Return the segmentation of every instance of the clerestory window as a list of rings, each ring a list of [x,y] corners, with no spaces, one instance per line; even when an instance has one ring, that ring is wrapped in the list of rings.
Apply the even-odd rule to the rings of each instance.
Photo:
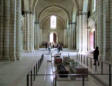
[[[53,14],[50,18],[50,28],[52,29],[56,29],[57,19],[58,18],[54,15]]]

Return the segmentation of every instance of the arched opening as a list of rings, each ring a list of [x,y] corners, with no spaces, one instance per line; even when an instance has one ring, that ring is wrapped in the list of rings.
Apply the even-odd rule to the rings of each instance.
[[[89,48],[90,50],[94,49],[95,44],[94,46],[95,40],[95,30],[91,30],[93,31],[89,31]]]
[[[57,40],[57,38],[56,33],[53,33],[53,40],[55,44]]]
[[[95,34],[96,30],[95,21],[91,19],[89,19],[89,23],[88,26],[89,24],[88,37],[88,46],[89,50],[93,50],[95,47]]]
[[[49,36],[49,42],[51,43],[55,43],[53,44],[57,43],[57,36],[55,32],[51,32]]]

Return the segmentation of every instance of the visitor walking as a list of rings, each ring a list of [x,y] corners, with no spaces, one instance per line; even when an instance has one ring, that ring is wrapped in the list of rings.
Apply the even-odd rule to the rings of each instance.
[[[95,66],[95,70],[97,70],[97,64],[99,67],[98,55],[99,57],[99,50],[97,46],[93,53],[94,64]]]

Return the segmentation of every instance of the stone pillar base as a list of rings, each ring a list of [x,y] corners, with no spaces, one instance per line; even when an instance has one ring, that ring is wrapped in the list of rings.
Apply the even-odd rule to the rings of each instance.
[[[0,61],[9,61],[9,57],[7,57],[1,56],[0,59]]]
[[[16,61],[17,60],[16,57],[11,56],[10,59],[10,61]]]

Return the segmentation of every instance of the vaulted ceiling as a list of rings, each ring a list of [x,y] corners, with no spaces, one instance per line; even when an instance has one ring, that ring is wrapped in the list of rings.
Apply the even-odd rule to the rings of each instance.
[[[72,11],[74,4],[72,1],[73,0],[39,0],[36,6],[35,11],[35,13],[38,15],[36,15],[38,20],[41,21],[40,17],[41,18],[44,18],[46,16],[55,15],[59,16],[66,21],[68,19],[70,19],[70,15],[72,15]]]
[[[71,14],[70,10],[71,11],[73,7],[73,5],[76,5],[77,8],[75,8],[81,10],[83,5],[83,0],[22,0],[22,1],[24,4],[24,10],[33,10],[33,12],[35,8],[35,11],[39,12],[38,13],[42,11],[44,9],[52,5],[56,5],[65,9],[70,13],[68,14]]]
[[[23,0],[24,4],[24,11],[30,11],[35,13],[36,15],[36,17],[38,21],[39,22],[43,21],[45,17],[49,17],[51,15],[55,15],[59,17],[65,21],[66,23],[67,18],[69,22],[72,18],[73,9],[76,8],[74,9],[79,10],[81,11],[83,7],[83,0]]]

